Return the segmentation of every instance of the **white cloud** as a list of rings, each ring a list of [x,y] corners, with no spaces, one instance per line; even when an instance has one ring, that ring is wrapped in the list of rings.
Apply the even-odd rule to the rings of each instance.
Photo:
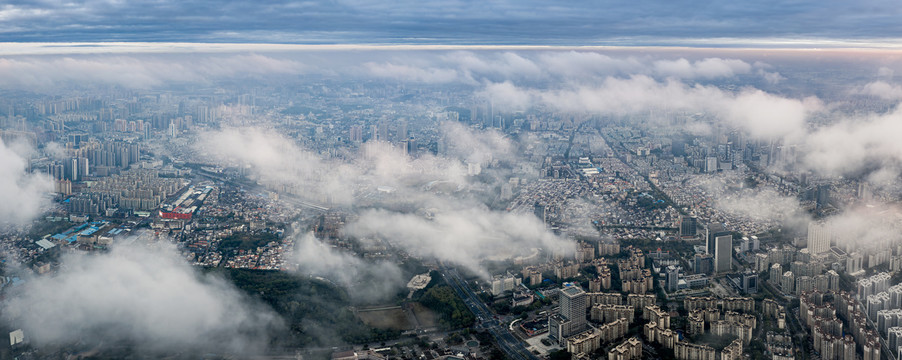
[[[799,136],[804,133],[806,118],[810,113],[821,110],[823,106],[815,97],[800,100],[781,97],[755,89],[748,89],[733,93],[711,86],[685,84],[675,80],[660,82],[648,76],[639,75],[626,78],[609,77],[595,86],[582,85],[560,89],[545,90],[520,87],[510,83],[488,84],[479,94],[484,97],[492,99],[499,105],[518,110],[532,106],[542,106],[576,113],[627,114],[647,112],[652,109],[659,110],[692,111],[713,113],[731,124],[745,129],[755,138],[769,139]]]
[[[895,85],[882,81],[874,81],[852,91],[852,93],[876,97],[887,100],[902,100],[902,86]]]
[[[757,72],[758,75],[762,76],[767,83],[771,85],[775,85],[787,79],[780,74],[781,73],[776,72],[772,72],[766,71],[760,68]]]
[[[47,194],[53,191],[53,185],[51,179],[44,174],[28,172],[28,163],[22,154],[32,151],[27,144],[6,144],[0,139],[0,170],[0,189],[4,189],[0,193],[0,225],[22,225],[39,215],[49,204]]]
[[[842,213],[827,219],[827,223],[832,230],[838,247],[851,250],[860,249],[871,249],[877,251],[890,248],[892,243],[898,238],[900,220],[902,220],[902,212],[896,207],[858,207],[845,209]]]
[[[478,131],[455,122],[445,122],[441,125],[441,131],[448,148],[446,155],[468,162],[485,164],[493,160],[512,160],[517,156],[515,146],[504,134],[493,129]]]
[[[413,254],[429,257],[458,264],[485,277],[490,276],[481,265],[481,260],[492,259],[503,259],[531,254],[534,248],[564,253],[573,252],[573,243],[568,240],[560,238],[548,231],[540,221],[530,214],[523,214],[492,211],[479,207],[436,212],[431,220],[415,214],[407,214],[378,210],[372,210],[362,213],[359,219],[346,227],[346,232],[351,235],[363,238],[376,236],[384,239],[395,246]]]
[[[22,325],[32,342],[40,345],[81,341],[114,343],[118,341],[130,341],[149,351],[226,351],[236,353],[254,353],[266,345],[267,330],[281,325],[276,316],[264,307],[253,304],[222,278],[197,274],[170,245],[150,246],[114,246],[110,253],[93,255],[81,254],[65,254],[62,260],[63,271],[55,275],[41,276],[28,279],[20,294],[10,299],[4,314]]]
[[[696,78],[703,78],[708,79],[726,77],[732,77],[736,75],[749,73],[753,66],[741,60],[735,59],[707,58],[699,61],[691,62],[684,58],[675,60],[658,60],[653,63],[653,68],[655,73],[666,77],[672,77],[685,79]]]
[[[548,72],[558,74],[567,79],[577,80],[622,73],[638,73],[646,70],[646,65],[642,63],[634,57],[616,58],[595,52],[581,52],[571,51],[569,52],[545,52],[541,53],[537,56],[542,65],[543,69]]]
[[[363,64],[371,76],[392,79],[411,82],[436,83],[446,83],[458,81],[462,79],[460,74],[455,69],[433,68],[423,68],[409,65],[389,63],[376,63],[371,62]]]
[[[898,134],[902,133],[902,110],[898,110],[882,115],[872,115],[862,118],[848,118],[836,123],[822,127],[813,131],[805,137],[805,153],[802,161],[806,167],[828,175],[838,175],[851,174],[887,166],[897,166],[902,163],[902,144],[898,140]]]
[[[294,259],[297,263],[298,271],[302,273],[331,279],[346,288],[352,296],[364,298],[371,301],[387,298],[396,294],[406,283],[401,270],[396,264],[388,261],[367,261],[350,253],[330,247],[314,237],[310,232],[296,237]]]
[[[394,188],[396,193],[383,201],[401,201],[417,203],[432,203],[436,201],[426,188],[429,183],[437,181],[461,185],[468,184],[466,161],[486,162],[492,159],[508,160],[514,156],[514,146],[498,132],[476,132],[456,124],[444,124],[442,128],[448,148],[448,157],[435,156],[428,153],[422,153],[415,157],[408,156],[403,150],[386,142],[371,141],[363,144],[358,152],[343,154],[335,157],[317,154],[305,149],[276,131],[257,128],[230,128],[199,134],[196,146],[199,155],[224,165],[244,167],[249,166],[254,176],[263,184],[274,188],[279,191],[287,191],[317,201],[343,205],[353,204],[359,192],[373,192],[377,187],[386,186]]]
[[[734,194],[713,196],[716,200],[715,206],[720,209],[733,216],[744,218],[759,222],[781,222],[788,219],[803,216],[797,199],[781,195],[777,191],[768,188],[763,190],[747,189]]]
[[[89,86],[94,85],[116,85],[125,87],[142,89],[158,87],[172,83],[204,83],[227,77],[242,77],[250,75],[285,74],[299,74],[309,69],[305,65],[293,60],[287,60],[255,54],[201,55],[177,55],[168,54],[139,56],[113,55],[14,57],[0,58],[0,85],[7,88],[48,90],[65,85]]]

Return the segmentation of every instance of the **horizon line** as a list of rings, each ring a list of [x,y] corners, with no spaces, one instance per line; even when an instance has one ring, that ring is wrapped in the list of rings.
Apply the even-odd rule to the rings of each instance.
[[[464,50],[583,50],[587,51],[616,50],[677,50],[686,51],[707,50],[728,51],[825,52],[871,52],[902,53],[902,38],[897,41],[872,41],[773,39],[743,40],[731,38],[680,40],[671,44],[563,45],[532,44],[421,44],[399,43],[344,43],[322,44],[251,42],[103,42],[0,42],[0,56],[86,54],[137,53],[225,52],[244,51],[351,51],[356,50],[371,51]]]

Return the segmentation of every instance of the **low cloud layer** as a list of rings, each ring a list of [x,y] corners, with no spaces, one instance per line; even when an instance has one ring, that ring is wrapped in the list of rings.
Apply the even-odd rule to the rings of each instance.
[[[729,79],[744,75],[759,76],[770,82],[776,82],[780,74],[766,70],[771,66],[761,62],[750,63],[740,59],[709,57],[696,60],[671,56],[653,57],[621,54],[614,56],[588,51],[508,52],[487,51],[483,52],[460,51],[433,58],[421,53],[412,53],[410,57],[389,59],[381,62],[366,62],[366,73],[371,76],[402,81],[425,83],[458,83],[474,85],[506,82],[539,84],[547,82],[570,83],[588,85],[612,76],[621,77],[641,75],[662,79],[695,79],[702,80]]]
[[[490,83],[542,84],[552,82],[589,85],[610,77],[648,76],[661,80],[668,78],[686,80],[711,81],[742,77],[763,79],[770,83],[779,82],[780,74],[770,70],[772,65],[733,58],[707,57],[686,58],[663,53],[653,56],[614,52],[608,54],[594,51],[507,51],[495,49],[438,52],[365,48],[354,51],[339,48],[317,51],[249,45],[244,47],[200,47],[193,54],[179,46],[149,50],[145,53],[116,53],[116,47],[110,47],[109,54],[91,47],[83,54],[76,53],[17,55],[0,53],[0,83],[4,88],[28,90],[55,91],[67,86],[119,86],[132,89],[154,89],[172,85],[195,84],[213,84],[221,80],[274,78],[302,75],[339,75],[345,78],[380,79],[410,83],[439,84],[458,84],[477,87]],[[144,48],[139,47],[132,50],[139,52]]]
[[[264,76],[274,74],[300,74],[306,70],[305,65],[297,61],[255,54],[214,54],[176,55],[146,55],[142,56],[124,55],[45,56],[37,57],[0,57],[0,85],[4,88],[51,91],[63,86],[96,86],[110,85],[141,89],[154,88],[172,84],[197,83],[208,83],[226,78]]]
[[[541,249],[549,252],[572,253],[575,247],[571,241],[558,237],[547,230],[541,222],[531,214],[524,214],[492,211],[482,208],[473,208],[436,212],[430,219],[420,215],[399,213],[382,210],[372,210],[362,213],[357,221],[347,225],[346,233],[360,238],[378,237],[410,253],[460,265],[486,278],[490,275],[481,265],[482,260],[502,260],[512,257],[527,256],[533,253],[533,249]]]
[[[319,201],[340,205],[349,205],[355,202],[355,194],[362,192],[377,192],[378,187],[389,189],[395,194],[393,198],[423,202],[429,201],[425,196],[431,186],[439,182],[460,186],[467,183],[467,162],[486,163],[492,160],[511,160],[515,155],[515,146],[496,131],[475,131],[460,124],[446,123],[441,126],[447,146],[447,156],[435,156],[428,153],[422,153],[415,157],[408,156],[403,150],[387,142],[371,141],[363,144],[359,150],[339,157],[313,153],[272,129],[252,128],[231,128],[203,133],[198,136],[197,151],[203,156],[222,165],[243,167],[248,165],[262,184]]]
[[[891,248],[896,241],[900,228],[899,224],[902,219],[902,211],[895,206],[881,206],[877,207],[852,207],[844,210],[839,214],[826,219],[828,229],[832,232],[836,245],[842,249],[854,250],[864,248],[879,251]]]
[[[590,86],[565,87],[558,89],[541,89],[518,86],[508,82],[487,85],[480,95],[510,110],[522,110],[539,105],[544,107],[577,113],[593,113],[607,115],[618,115],[647,113],[651,111],[698,112],[708,112],[732,125],[748,131],[751,136],[758,139],[795,138],[804,134],[806,119],[810,114],[823,108],[821,102],[815,98],[795,99],[778,96],[755,89],[747,89],[736,92],[725,91],[713,86],[689,85],[676,80],[659,81],[643,75],[626,78],[608,77],[598,85]]]
[[[881,80],[879,81],[874,81],[852,90],[852,93],[861,95],[872,96],[886,100],[902,100],[902,86],[896,85]]]
[[[24,329],[33,343],[41,345],[78,342],[114,344],[120,342],[139,344],[147,352],[209,351],[248,354],[261,350],[266,344],[268,331],[280,325],[276,315],[249,300],[224,280],[214,276],[202,275],[192,268],[168,245],[154,246],[114,246],[110,253],[89,255],[85,254],[67,254],[62,257],[63,270],[59,274],[29,278],[20,293],[11,299],[3,314]]]
[[[276,132],[254,128],[222,130],[203,134],[198,148],[222,163],[240,166],[250,165],[260,182],[281,189],[306,189],[296,194],[332,199],[334,205],[345,206],[359,202],[355,195],[366,194],[366,206],[395,208],[392,203],[404,203],[404,212],[381,210],[365,211],[360,218],[348,225],[346,234],[366,242],[376,238],[388,241],[393,247],[415,255],[453,262],[486,276],[479,262],[489,258],[506,258],[531,253],[534,247],[549,251],[568,251],[572,245],[569,241],[553,235],[532,215],[489,210],[465,191],[472,180],[467,175],[466,162],[483,164],[515,159],[516,145],[495,130],[477,131],[456,123],[444,123],[441,128],[447,148],[445,157],[426,154],[412,157],[384,142],[370,142],[363,144],[359,152],[338,158],[319,155],[306,150]],[[297,258],[300,272],[323,276],[348,287],[363,287],[381,294],[398,286],[400,270],[388,263],[364,261],[354,255],[333,249],[308,234],[297,237]],[[434,214],[433,220],[425,217]]]
[[[352,297],[363,298],[369,301],[384,299],[394,295],[405,286],[406,280],[401,269],[394,263],[383,260],[370,261],[344,251],[333,248],[320,241],[310,233],[296,235],[295,248],[293,260],[297,262],[297,271],[303,274],[322,277],[334,281],[346,289]]]
[[[691,62],[684,58],[674,60],[658,60],[653,63],[655,73],[668,77],[683,78],[707,78],[730,77],[740,74],[745,74],[750,73],[752,69],[752,65],[744,61],[736,59],[707,58],[699,61]]]
[[[749,219],[756,222],[772,224],[778,226],[784,222],[799,218],[807,218],[800,207],[798,199],[782,195],[772,189],[757,190],[747,189],[734,194],[722,196],[715,196],[716,200],[715,207],[735,217]]]
[[[48,194],[54,190],[50,178],[43,174],[28,172],[28,163],[24,155],[31,151],[30,146],[23,144],[6,144],[0,139],[0,189],[4,189],[0,193],[0,226],[7,225],[22,225],[33,219],[43,211],[49,204]]]
[[[873,172],[879,169],[902,169],[902,144],[898,139],[898,134],[902,133],[902,108],[880,115],[873,114],[868,116],[847,118],[836,123],[813,130],[805,139],[803,150],[803,165],[825,175],[854,175]],[[891,180],[884,176],[882,180]]]

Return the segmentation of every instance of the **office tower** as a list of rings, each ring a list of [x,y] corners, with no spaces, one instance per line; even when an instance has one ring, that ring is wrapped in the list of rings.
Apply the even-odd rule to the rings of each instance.
[[[816,190],[816,208],[821,209],[828,205],[830,198],[830,185],[817,185]]]
[[[406,120],[400,122],[397,129],[396,138],[397,141],[403,141],[408,139],[408,124]]]
[[[79,173],[78,158],[70,158],[67,162],[67,169],[68,179],[72,181],[77,181],[82,180],[78,177]]]
[[[827,224],[816,222],[810,222],[808,227],[807,246],[809,253],[813,255],[827,252],[830,250],[830,246],[832,235],[832,231]]]
[[[717,171],[718,163],[718,162],[716,157],[707,157],[705,163],[705,172],[709,173],[713,173]]]
[[[720,232],[714,235],[715,241],[714,257],[715,267],[715,272],[719,273],[731,271],[732,265],[732,234],[728,232]]]
[[[567,337],[581,332],[585,330],[587,326],[586,317],[588,306],[588,295],[578,285],[571,283],[564,283],[559,296],[560,307],[559,312],[549,317],[549,336],[555,340],[560,344],[564,343]]]
[[[706,246],[708,254],[714,255],[715,245],[715,234],[719,233],[724,231],[724,226],[719,223],[709,223],[706,229]]]
[[[710,254],[696,254],[693,260],[694,272],[697,274],[709,274],[713,273],[714,267],[714,257]]]
[[[758,275],[754,271],[748,270],[742,274],[741,281],[742,279],[742,289],[745,294],[753,294],[758,292]]]
[[[578,285],[570,283],[565,283],[561,291],[560,304],[560,313],[565,316],[571,321],[572,329],[576,329],[578,332],[585,328],[586,321],[587,299],[587,294]]]
[[[672,292],[678,290],[679,273],[679,269],[673,265],[669,265],[666,269],[666,287],[668,292]]]
[[[358,125],[354,125],[350,127],[349,141],[353,142],[358,143],[362,142],[363,134],[362,127]]]
[[[680,236],[685,238],[688,237],[692,237],[696,236],[697,232],[697,225],[698,221],[696,216],[692,216],[682,215],[680,218]]]
[[[407,141],[407,153],[413,156],[417,155],[417,142],[415,138],[414,137],[410,137]]]

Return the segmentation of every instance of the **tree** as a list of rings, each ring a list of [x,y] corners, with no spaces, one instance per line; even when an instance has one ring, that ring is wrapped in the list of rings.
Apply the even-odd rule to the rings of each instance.
[[[557,350],[549,353],[549,360],[569,360],[572,358],[572,354],[569,352],[565,350]]]
[[[446,285],[430,288],[423,296],[420,302],[438,314],[440,322],[447,327],[452,328],[461,328],[471,326],[475,320],[475,317],[450,287]]]

